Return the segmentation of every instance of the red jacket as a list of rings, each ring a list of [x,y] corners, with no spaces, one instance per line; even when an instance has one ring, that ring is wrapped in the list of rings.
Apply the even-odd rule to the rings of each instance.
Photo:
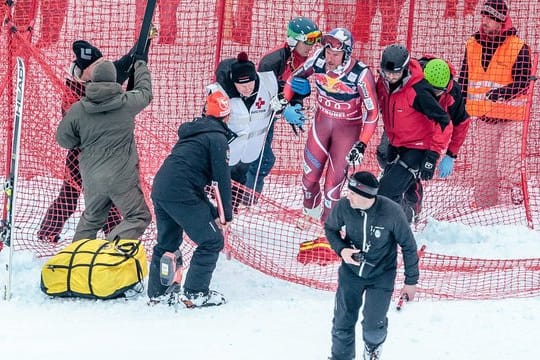
[[[443,133],[443,129],[450,123],[450,119],[446,111],[442,108],[434,94],[433,89],[426,81],[421,67],[417,60],[411,59],[408,71],[404,76],[400,85],[390,93],[389,85],[381,75],[377,83],[377,92],[385,130],[391,144],[395,147],[400,147],[434,151],[440,154],[446,147],[448,143],[448,136]]]

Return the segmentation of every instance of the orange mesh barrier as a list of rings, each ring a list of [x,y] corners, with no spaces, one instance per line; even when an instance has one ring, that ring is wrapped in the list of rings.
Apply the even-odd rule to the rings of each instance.
[[[213,80],[213,70],[219,61],[245,50],[255,62],[269,51],[284,44],[287,21],[295,16],[310,16],[324,31],[340,25],[351,29],[356,40],[353,55],[372,67],[376,76],[383,47],[394,42],[406,44],[414,57],[430,54],[446,58],[459,74],[467,40],[480,27],[480,11],[483,1],[347,0],[304,1],[300,2],[240,0],[194,1],[160,0],[153,19],[160,32],[151,45],[149,64],[153,79],[154,98],[150,106],[137,118],[136,131],[144,192],[148,196],[154,175],[176,141],[178,126],[201,113],[205,86]],[[79,181],[69,171],[75,165],[55,142],[55,132],[64,108],[78,98],[65,84],[73,54],[71,48],[72,41],[83,39],[98,47],[107,58],[114,60],[127,53],[136,41],[146,1],[139,0],[105,1],[22,0],[9,7],[4,1],[0,7],[0,16],[6,20],[1,29],[0,68],[0,126],[2,130],[0,149],[5,164],[2,173],[8,174],[13,112],[15,56],[23,56],[27,68],[17,209],[13,236],[16,250],[30,250],[39,256],[50,256],[70,241],[84,205]],[[519,224],[535,228],[540,227],[540,118],[539,97],[532,81],[525,95],[525,115],[521,121],[504,122],[498,126],[474,119],[449,179],[435,179],[424,184],[424,203],[417,229],[422,229],[428,217],[472,225]],[[336,285],[336,265],[300,264],[296,258],[301,241],[317,239],[322,230],[318,223],[308,223],[302,231],[296,224],[301,217],[302,195],[301,189],[302,157],[306,133],[295,136],[284,120],[277,120],[273,144],[277,161],[266,182],[263,194],[253,206],[240,208],[233,223],[226,250],[234,258],[269,275],[321,289],[333,290]],[[421,262],[420,296],[437,299],[481,299],[540,295],[540,259],[518,260],[483,260],[433,254],[427,252]],[[537,0],[508,0],[512,22],[533,53],[540,48],[540,28],[537,23],[540,4]],[[363,167],[378,173],[375,151],[382,128],[380,121],[378,131],[368,145]],[[63,241],[58,244],[37,237],[44,219],[51,234],[58,234]],[[153,222],[142,237],[150,251],[157,235]],[[313,95],[305,102],[308,118],[312,118],[315,103]],[[194,248],[186,241],[183,251],[188,260]],[[537,62],[533,56],[531,75],[537,74]]]

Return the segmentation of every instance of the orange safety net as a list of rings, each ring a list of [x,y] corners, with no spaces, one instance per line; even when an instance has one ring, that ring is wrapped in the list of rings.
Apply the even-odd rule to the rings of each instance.
[[[154,175],[176,141],[178,126],[200,114],[204,100],[204,86],[212,82],[216,63],[245,50],[255,62],[269,51],[284,44],[287,21],[295,16],[305,16],[314,20],[324,32],[338,26],[350,28],[356,41],[353,55],[370,66],[377,77],[381,52],[386,45],[396,42],[405,44],[415,58],[429,53],[446,59],[459,74],[467,40],[480,26],[482,0],[436,2],[408,0],[334,0],[297,2],[241,0],[194,1],[160,0],[153,20],[160,32],[150,48],[149,66],[152,73],[154,98],[151,104],[137,119],[136,130],[143,190],[148,197]],[[136,42],[146,2],[141,0],[103,1],[27,0],[0,4],[0,15],[5,21],[0,34],[4,46],[0,48],[0,125],[2,129],[0,148],[5,160],[4,174],[8,174],[15,87],[15,56],[24,57],[27,69],[14,236],[15,250],[30,250],[39,256],[50,256],[70,241],[84,205],[80,180],[74,172],[77,157],[56,145],[55,132],[63,110],[78,98],[65,84],[70,75],[67,70],[73,59],[71,42],[83,38],[98,47],[106,58],[114,60],[127,53]],[[519,121],[490,124],[474,118],[450,178],[425,182],[423,209],[415,228],[422,229],[429,218],[472,225],[517,224],[538,228],[540,224],[540,121],[539,97],[531,80],[524,94],[526,115]],[[231,257],[269,275],[317,288],[331,290],[337,285],[336,261],[325,265],[296,261],[301,242],[318,238],[323,230],[318,222],[309,222],[299,229],[302,203],[301,179],[303,150],[307,135],[302,132],[296,137],[284,120],[277,120],[272,146],[276,156],[276,164],[266,179],[263,194],[250,206],[241,206],[235,217],[225,250]],[[486,299],[540,294],[540,259],[518,260],[484,260],[434,254],[427,252],[421,261],[420,297],[439,299]],[[513,24],[534,53],[540,46],[536,14],[540,13],[540,3],[535,0],[508,0]],[[383,128],[379,120],[379,129],[368,146],[362,168],[379,173],[375,152]],[[142,238],[149,251],[155,242],[156,230],[153,222]],[[313,94],[304,104],[308,115],[307,130],[316,107]],[[187,241],[183,246],[184,255],[188,260],[194,247]],[[113,226],[119,216],[111,213],[108,225]],[[537,64],[533,55],[531,75],[536,74]],[[60,243],[50,242],[58,234]]]

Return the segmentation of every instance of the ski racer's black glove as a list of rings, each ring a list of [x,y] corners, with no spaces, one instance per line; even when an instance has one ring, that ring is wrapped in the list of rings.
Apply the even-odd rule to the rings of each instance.
[[[353,146],[349,152],[346,158],[347,161],[349,165],[353,166],[357,165],[361,165],[366,147],[366,144],[360,141],[357,141]]]
[[[435,172],[436,164],[439,158],[439,155],[436,151],[426,150],[426,152],[420,166],[419,175],[420,179],[425,180],[431,180],[433,177]]]

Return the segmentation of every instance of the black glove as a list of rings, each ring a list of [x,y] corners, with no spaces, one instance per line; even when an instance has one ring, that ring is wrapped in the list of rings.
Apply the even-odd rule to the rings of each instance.
[[[357,141],[353,146],[349,152],[346,159],[349,165],[353,166],[357,165],[361,165],[366,147],[366,144],[360,141]]]
[[[419,173],[420,179],[425,180],[431,180],[433,177],[435,172],[437,160],[438,160],[440,155],[436,152],[430,150],[426,150],[426,152],[420,166]]]
[[[492,89],[486,93],[486,98],[491,101],[495,102],[499,100],[502,100],[502,97],[500,93],[499,89]]]
[[[142,54],[133,53],[131,56],[132,56],[132,63],[134,64],[139,60],[141,60],[145,62],[146,64],[148,61],[148,53]]]

